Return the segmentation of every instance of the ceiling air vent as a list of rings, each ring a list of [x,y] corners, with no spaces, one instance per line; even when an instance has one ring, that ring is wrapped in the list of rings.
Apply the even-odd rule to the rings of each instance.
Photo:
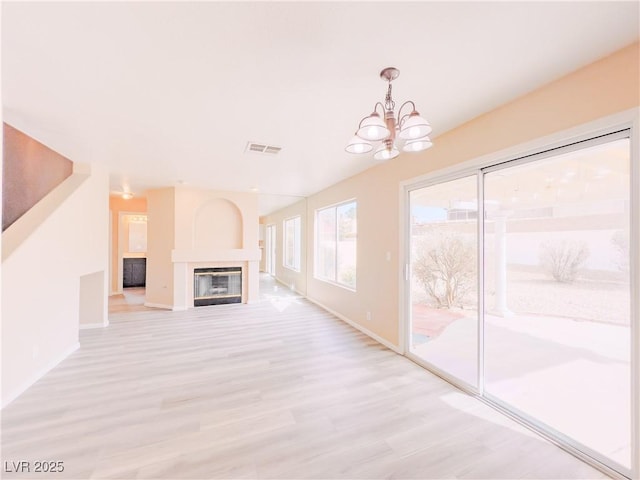
[[[256,143],[252,142],[248,142],[245,152],[250,152],[275,155],[279,153],[282,148],[275,146]]]

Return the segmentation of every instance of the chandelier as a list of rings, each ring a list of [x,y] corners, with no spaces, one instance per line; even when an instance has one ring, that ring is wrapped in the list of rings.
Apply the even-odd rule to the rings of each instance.
[[[401,147],[404,152],[416,152],[425,150],[433,145],[428,135],[432,130],[430,125],[417,111],[413,101],[407,101],[399,108],[397,116],[394,111],[395,103],[392,98],[392,87],[391,82],[397,78],[400,73],[398,69],[393,67],[387,67],[380,72],[381,79],[388,82],[388,88],[384,103],[376,102],[373,113],[361,120],[354,136],[349,142],[345,149],[348,153],[360,154],[369,153],[375,148],[374,158],[378,160],[386,160],[394,158],[399,155],[398,144],[400,140],[404,142]],[[408,113],[402,114],[406,106],[410,106],[412,110]],[[378,112],[378,107],[382,109],[384,120]]]

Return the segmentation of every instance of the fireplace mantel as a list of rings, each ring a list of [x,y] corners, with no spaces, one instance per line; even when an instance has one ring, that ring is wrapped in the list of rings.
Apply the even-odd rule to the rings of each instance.
[[[172,250],[172,263],[191,263],[214,262],[243,261],[260,261],[260,248],[251,249],[246,248],[244,249],[210,249]]]

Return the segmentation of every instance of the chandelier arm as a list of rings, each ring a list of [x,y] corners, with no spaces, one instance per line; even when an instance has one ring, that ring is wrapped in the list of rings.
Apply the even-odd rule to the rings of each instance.
[[[403,123],[405,122],[408,117],[410,117],[410,114],[404,114],[403,116],[398,118],[398,129],[402,128]]]
[[[374,112],[377,112],[377,107],[380,106],[382,110],[382,112],[383,116],[385,112],[385,108],[384,105],[380,102],[376,102],[375,106],[374,107]]]
[[[406,114],[403,116],[401,116],[401,113],[404,107],[409,104],[413,107],[413,111],[416,111],[416,107],[414,102],[410,100],[405,102],[404,102],[398,111],[398,125],[400,128],[402,124],[407,116],[411,115],[410,114]]]
[[[373,113],[377,113],[377,109],[379,105],[382,109],[382,114],[384,117],[384,111],[385,113],[384,106],[381,102],[376,102],[376,105],[375,103],[374,108]],[[370,117],[372,115],[370,114],[361,119],[358,125],[357,131],[358,130],[362,127],[362,125],[363,121]]]

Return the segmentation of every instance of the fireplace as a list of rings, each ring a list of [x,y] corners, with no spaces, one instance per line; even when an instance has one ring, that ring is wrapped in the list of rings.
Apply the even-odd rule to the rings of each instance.
[[[194,269],[194,307],[210,305],[238,303],[242,301],[242,267],[218,267],[216,268],[198,268]]]

